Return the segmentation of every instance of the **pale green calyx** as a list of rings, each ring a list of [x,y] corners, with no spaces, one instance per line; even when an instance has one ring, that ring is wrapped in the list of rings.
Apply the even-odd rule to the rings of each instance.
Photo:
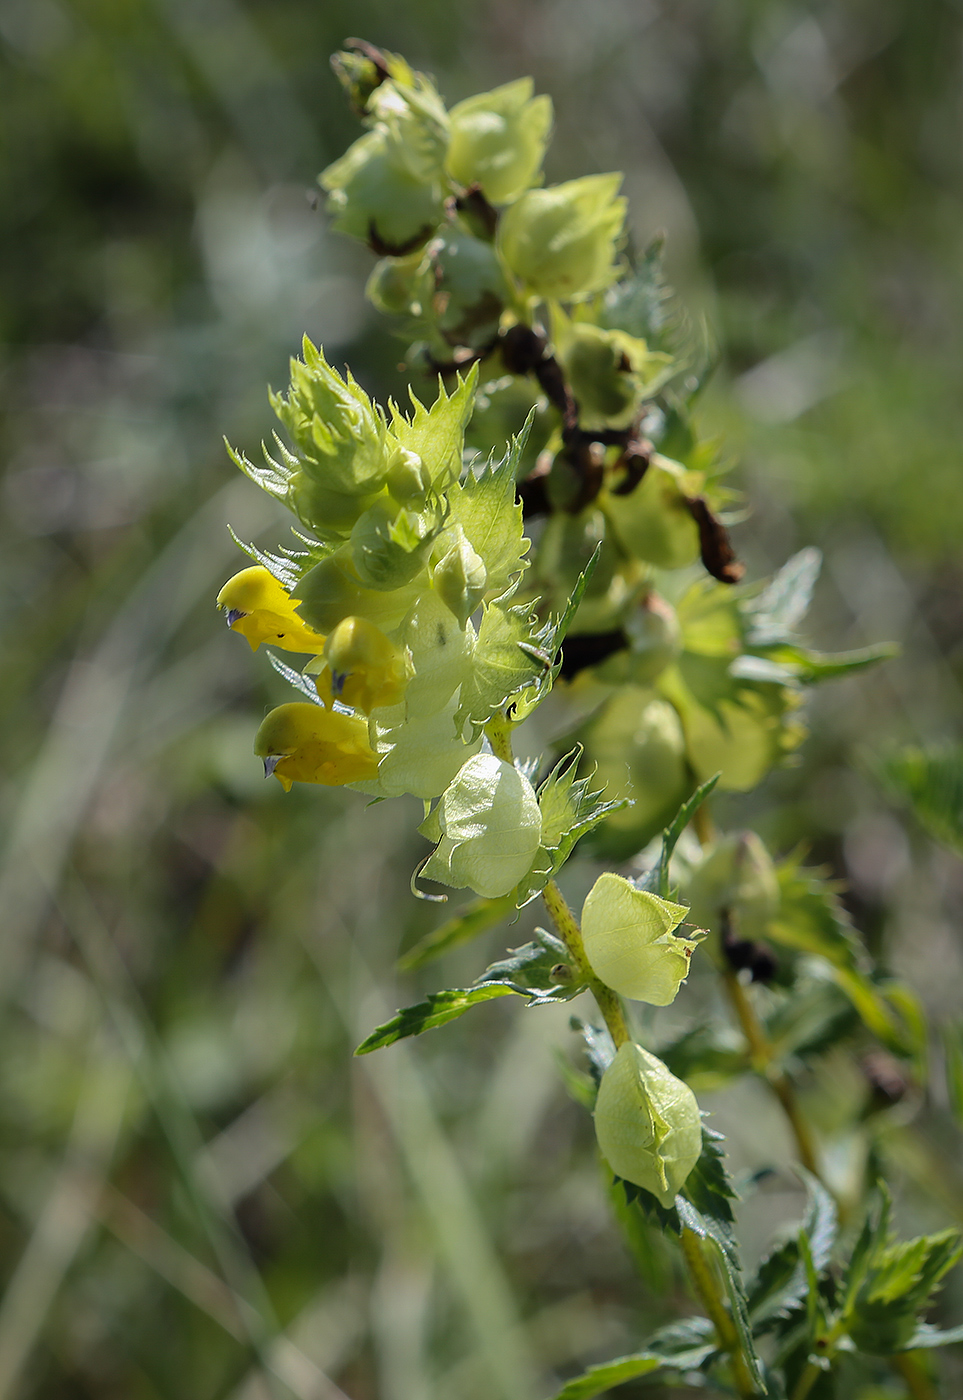
[[[702,1153],[701,1114],[693,1090],[669,1071],[663,1062],[637,1044],[625,1042],[603,1074],[595,1108],[596,1137],[603,1155],[616,1175],[654,1194],[665,1207],[670,1207]]]
[[[489,201],[495,204],[507,203],[537,181],[552,121],[552,102],[547,96],[533,97],[532,78],[523,78],[469,98],[453,107],[450,112],[451,134],[447,165],[451,177],[466,187],[478,183]]]
[[[457,888],[468,887],[487,899],[507,894],[527,874],[538,851],[542,821],[533,786],[514,766],[490,754],[480,754],[467,760],[442,796],[440,802],[421,828],[423,834],[439,843],[421,872],[426,878]]]
[[[333,228],[367,242],[379,253],[402,255],[427,242],[444,216],[443,187],[438,181],[421,179],[402,158],[398,146],[382,128],[363,134],[344,154],[321,173],[318,181],[328,193],[328,210],[333,216]]]
[[[545,189],[529,190],[504,212],[499,223],[497,245],[505,264],[531,294],[563,301],[585,296],[606,287],[616,274],[614,255],[624,224],[626,200],[616,195],[623,176],[619,173],[583,177]]]
[[[658,1006],[665,1006],[672,1002],[688,973],[690,960],[701,936],[694,938],[678,937],[673,931],[689,913],[688,909],[636,888],[626,878],[605,872],[596,882],[585,901],[582,913],[582,931],[586,954],[593,970],[602,982],[623,996]]]

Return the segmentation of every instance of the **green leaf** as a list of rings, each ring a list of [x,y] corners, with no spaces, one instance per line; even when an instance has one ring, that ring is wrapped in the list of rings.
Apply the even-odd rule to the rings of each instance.
[[[835,1203],[820,1182],[803,1168],[796,1168],[807,1187],[807,1209],[797,1235],[785,1241],[763,1259],[747,1289],[749,1310],[755,1334],[766,1332],[791,1315],[813,1290],[812,1281],[823,1273],[829,1264],[838,1229],[838,1218]]]
[[[491,965],[477,981],[484,984],[495,983],[504,984],[514,991],[530,998],[530,1003],[570,1000],[583,990],[584,984],[577,980],[564,943],[540,928],[536,931],[539,942],[531,942],[509,952],[508,957]]]
[[[724,1038],[712,1024],[703,1024],[685,1031],[675,1040],[657,1047],[655,1052],[677,1077],[691,1083],[695,1090],[719,1088],[747,1070],[748,1058],[745,1047],[734,1034]]]
[[[590,1368],[581,1375],[569,1381],[557,1395],[556,1400],[587,1400],[615,1386],[658,1370],[681,1372],[695,1371],[717,1352],[713,1325],[709,1319],[702,1317],[691,1317],[663,1328],[651,1337],[643,1350]]]
[[[725,1138],[703,1125],[703,1152],[672,1207],[666,1208],[649,1192],[628,1182],[622,1182],[628,1200],[637,1201],[645,1213],[659,1222],[662,1228],[680,1235],[683,1228],[688,1228],[714,1248],[723,1272],[731,1313],[749,1369],[756,1384],[764,1390],[762,1367],[754,1345],[747,1300],[733,1228],[734,1219],[730,1202],[736,1195],[724,1166],[724,1155],[720,1146]]]
[[[588,1400],[609,1390],[615,1386],[651,1373],[662,1368],[665,1362],[658,1356],[644,1351],[635,1354],[621,1357],[609,1362],[589,1368],[586,1372],[570,1381],[557,1393],[556,1400]]]
[[[963,1342],[963,1325],[944,1331],[923,1323],[900,1350],[907,1351],[940,1347],[957,1343]]]
[[[523,645],[537,645],[534,624],[527,606],[510,607],[497,600],[484,607],[469,674],[462,685],[460,707],[455,723],[469,722],[480,728],[515,695],[529,685],[538,674],[546,670],[546,664],[523,649]]]
[[[428,469],[433,483],[442,490],[460,475],[465,430],[473,409],[479,369],[476,363],[463,380],[459,374],[455,390],[449,395],[440,376],[438,380],[438,397],[429,411],[409,390],[414,413],[407,419],[393,401],[389,405],[391,415],[390,432],[402,446],[418,455]]]
[[[501,594],[527,566],[524,557],[531,544],[524,532],[521,501],[516,498],[516,480],[519,459],[527,441],[534,413],[533,409],[521,432],[513,440],[510,450],[497,466],[487,465],[477,476],[470,470],[463,482],[452,486],[447,494],[451,510],[449,523],[460,525],[469,543],[484,563],[487,573],[487,589],[490,594]]]
[[[398,960],[398,969],[405,972],[414,971],[450,950],[474,939],[505,917],[514,913],[514,896],[510,894],[499,898],[478,900],[462,913],[453,917],[427,934]]]
[[[791,640],[810,605],[813,590],[821,568],[822,556],[819,550],[810,546],[798,552],[777,572],[761,595],[743,604],[743,609],[749,620],[748,643],[753,646],[768,645]]]
[[[777,867],[780,895],[779,910],[768,926],[766,935],[779,944],[827,959],[837,984],[852,1003],[866,1026],[887,1046],[901,1056],[919,1059],[925,1051],[920,1011],[915,997],[899,984],[874,984],[866,970],[868,959],[839,900],[836,886],[825,879],[819,870],[802,868],[797,856],[791,856]]]
[[[882,643],[848,652],[826,654],[798,646],[780,646],[768,654],[770,660],[784,667],[790,679],[805,684],[815,684],[825,680],[840,678],[898,655],[900,650],[895,644]]]
[[[401,1039],[424,1033],[459,1017],[475,1005],[500,996],[513,994],[513,988],[505,983],[488,983],[468,989],[450,989],[429,995],[425,1001],[401,1010],[387,1022],[373,1030],[354,1053],[360,1055],[388,1046]]]
[[[589,582],[597,566],[601,551],[600,544],[581,572],[567,604],[560,616],[550,618],[524,645],[526,651],[538,665],[537,679],[512,703],[511,714],[514,723],[520,723],[530,716],[550,691],[562,664],[562,643],[574,619]]]
[[[515,895],[517,906],[521,909],[535,897],[566,861],[578,840],[602,822],[608,813],[626,806],[624,801],[606,802],[601,800],[601,794],[590,790],[590,778],[576,779],[576,773],[582,747],[578,746],[561,758],[541,785],[537,793],[542,819],[540,847],[531,870],[518,886]]]
[[[664,830],[659,860],[645,875],[636,882],[638,888],[658,895],[662,898],[671,898],[669,871],[671,859],[679,839],[692,818],[714,789],[721,775],[717,773],[699,786],[688,800],[680,808],[669,827]]]
[[[779,1001],[765,1018],[766,1034],[776,1060],[784,1060],[791,1056],[804,1057],[824,1051],[851,1032],[858,1019],[855,1008],[835,982],[823,977],[808,979],[803,975],[797,975],[790,995]]]
[[[963,745],[946,745],[927,749],[907,748],[883,760],[879,769],[884,783],[896,797],[910,805],[918,821],[931,836],[959,854],[963,854]]]

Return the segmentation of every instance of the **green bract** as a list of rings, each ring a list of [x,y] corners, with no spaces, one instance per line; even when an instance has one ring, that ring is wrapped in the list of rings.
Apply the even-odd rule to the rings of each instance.
[[[439,843],[422,870],[425,877],[457,888],[467,887],[490,899],[509,893],[529,870],[539,847],[542,817],[532,785],[515,767],[487,753],[469,759],[444,793],[437,808],[421,829]]]
[[[636,888],[627,879],[606,872],[598,879],[584,902],[582,913],[582,931],[586,954],[594,971],[601,981],[621,995],[653,1005],[664,1006],[672,1002],[688,972],[691,957],[699,940],[676,936],[673,931],[689,913],[688,909]]]
[[[663,1063],[636,1043],[623,1044],[601,1078],[595,1110],[595,1127],[600,1150],[616,1175],[653,1193],[664,1206],[670,1206],[698,1160],[702,1146],[701,1114],[692,1089],[673,1075]]]
[[[652,461],[640,483],[628,494],[622,495],[607,490],[603,495],[603,508],[622,546],[628,554],[663,569],[682,568],[699,558],[700,540],[698,527],[689,508],[674,464]]]
[[[588,295],[608,285],[617,273],[612,262],[624,222],[626,201],[616,194],[623,178],[618,173],[584,177],[545,189],[529,190],[501,215],[496,242],[505,264],[530,294],[564,301]]]
[[[733,930],[742,938],[754,939],[764,936],[779,904],[779,890],[776,872],[771,858],[757,835],[750,831],[729,834],[712,845],[691,874],[687,889],[693,919],[719,931],[725,917],[731,919]]]
[[[533,97],[533,79],[523,78],[469,98],[453,107],[450,112],[451,134],[447,165],[450,175],[463,186],[478,184],[489,201],[495,204],[507,203],[535,183],[540,169],[552,120],[552,103],[548,96]]]
[[[634,416],[646,391],[650,392],[658,374],[671,360],[669,356],[651,353],[645,342],[619,330],[606,330],[590,323],[577,323],[569,328],[562,357],[571,389],[580,407],[580,422],[586,427],[627,426]]]

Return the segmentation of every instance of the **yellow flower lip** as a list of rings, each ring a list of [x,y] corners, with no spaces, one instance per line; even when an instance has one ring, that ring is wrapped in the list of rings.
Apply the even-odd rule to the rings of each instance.
[[[269,643],[283,650],[319,654],[324,647],[325,637],[307,624],[296,611],[297,603],[288,594],[280,582],[263,566],[252,566],[235,575],[223,587],[217,597],[217,605],[224,613],[228,628],[245,636],[254,652],[263,643]]]

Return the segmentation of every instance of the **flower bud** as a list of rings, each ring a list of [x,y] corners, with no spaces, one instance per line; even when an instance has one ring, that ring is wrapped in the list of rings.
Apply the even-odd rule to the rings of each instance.
[[[497,235],[498,248],[508,268],[534,296],[564,300],[586,296],[606,286],[615,275],[614,260],[616,243],[622,232],[627,201],[616,194],[623,177],[619,173],[584,177],[545,189],[529,190],[502,214]]]
[[[345,546],[309,570],[299,582],[295,595],[300,601],[300,613],[319,630],[329,633],[347,616],[362,617],[388,634],[399,627],[419,595],[419,581],[417,577],[405,586],[388,591],[366,588],[362,586],[353,570],[350,547]]]
[[[687,893],[691,903],[691,916],[699,922],[719,932],[725,914],[731,915],[735,933],[741,938],[752,941],[765,935],[779,905],[779,886],[772,859],[758,836],[749,830],[728,835],[714,843],[690,877]]]
[[[409,676],[409,670],[405,657],[378,628],[363,618],[349,616],[339,623],[330,634],[324,648],[325,669],[317,676],[318,694],[330,710],[335,698],[367,715],[375,708],[390,707],[402,701]]]
[[[601,1078],[595,1111],[597,1143],[614,1174],[654,1194],[665,1207],[670,1207],[702,1153],[701,1115],[693,1090],[673,1075],[659,1059],[635,1043],[623,1044]]]
[[[595,854],[620,861],[636,853],[666,826],[691,790],[683,729],[673,707],[650,690],[629,684],[620,689],[588,723],[582,735],[587,760],[596,765],[594,786],[601,786],[606,800],[632,799],[633,805],[611,813],[599,827],[583,839]]]
[[[429,819],[430,829],[440,835],[438,845],[423,869],[424,877],[458,888],[468,887],[487,899],[507,894],[531,868],[541,838],[541,814],[532,784],[515,767],[490,754],[479,754],[467,761],[441,797],[438,807]]]
[[[533,97],[533,82],[529,77],[468,98],[450,110],[451,135],[447,167],[453,179],[466,187],[478,183],[491,204],[508,203],[535,182],[540,170],[552,121],[552,102],[547,96]]]
[[[679,667],[672,667],[659,679],[659,686],[672,700],[682,719],[689,761],[700,782],[720,772],[719,790],[747,791],[757,786],[770,768],[802,742],[807,731],[794,715],[802,701],[798,691],[771,681],[748,682],[732,676],[724,657],[718,663],[725,673],[721,678],[709,672],[709,666],[716,658],[694,658],[713,683],[700,685],[700,676],[684,655]]]
[[[622,996],[659,1006],[670,1005],[688,974],[690,960],[699,940],[676,936],[673,931],[687,915],[688,909],[636,888],[628,880],[612,873],[604,873],[596,882],[585,901],[582,912],[582,931],[586,954],[593,970],[601,981]]]
[[[367,725],[362,719],[326,709],[310,703],[294,702],[277,707],[266,716],[257,732],[253,751],[264,760],[265,776],[274,774],[287,792],[295,781],[328,785],[341,785],[377,777],[378,760],[370,746]]]
[[[402,255],[427,242],[444,216],[443,191],[438,181],[420,179],[399,159],[399,151],[384,130],[376,129],[365,134],[352,144],[341,158],[326,168],[319,177],[319,182],[328,193],[328,208],[333,217],[333,228],[371,244],[378,252]]]
[[[482,560],[465,537],[460,527],[457,532],[458,536],[448,551],[434,568],[433,585],[436,592],[463,628],[483,598],[487,587],[487,571]]]
[[[384,314],[422,316],[427,308],[434,288],[434,280],[426,264],[423,249],[408,257],[389,257],[381,259],[370,274],[365,290],[366,299]]]
[[[372,93],[367,106],[368,117],[376,122],[376,128],[386,134],[392,159],[418,180],[427,182],[441,179],[449,141],[449,118],[439,94],[430,81],[422,74],[408,71],[408,75],[389,78]]]
[[[423,505],[431,485],[430,476],[427,468],[418,454],[398,445],[389,459],[389,466],[386,478],[386,486],[392,498],[400,504]]]
[[[297,605],[268,570],[262,566],[252,566],[239,572],[224,585],[217,597],[217,607],[225,611],[228,626],[246,637],[253,651],[257,650],[261,643],[268,642],[283,650],[305,653],[319,653],[325,645],[325,638],[306,623],[295,610]]]
[[[628,495],[605,492],[604,509],[625,551],[634,557],[664,569],[682,568],[699,558],[700,544],[698,527],[687,505],[684,494],[675,476],[653,461],[648,467],[641,481]]]
[[[440,517],[437,512],[415,512],[399,506],[385,497],[377,501],[360,517],[352,528],[350,540],[351,560],[355,573],[363,586],[380,590],[394,590],[408,583],[425,565],[429,548],[440,527]]]
[[[272,407],[294,443],[294,473],[289,490],[293,505],[307,525],[315,525],[315,513],[311,503],[313,490],[350,496],[362,496],[379,491],[388,465],[387,428],[383,414],[349,374],[346,381],[327,363],[322,352],[305,336],[303,344],[304,360],[291,360],[291,383],[286,394],[271,394]],[[317,517],[318,529],[325,530],[324,515]]]

